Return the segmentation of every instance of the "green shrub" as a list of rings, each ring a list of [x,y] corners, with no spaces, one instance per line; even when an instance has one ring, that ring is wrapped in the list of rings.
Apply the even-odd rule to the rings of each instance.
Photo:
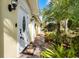
[[[76,53],[74,49],[75,48],[71,46],[69,49],[65,49],[63,45],[64,44],[59,45],[52,45],[51,48],[45,48],[47,49],[41,52],[41,56],[45,58],[65,58],[65,57],[69,58],[76,57],[75,54]]]
[[[45,41],[48,41],[46,42],[51,41],[54,39],[55,39],[56,34],[53,32],[45,32]]]

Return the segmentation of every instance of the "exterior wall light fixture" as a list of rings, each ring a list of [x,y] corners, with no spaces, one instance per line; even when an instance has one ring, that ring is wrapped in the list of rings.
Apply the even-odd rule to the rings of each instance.
[[[11,4],[8,5],[8,9],[11,13],[12,10],[16,10],[17,5],[17,1],[19,0],[11,0]]]

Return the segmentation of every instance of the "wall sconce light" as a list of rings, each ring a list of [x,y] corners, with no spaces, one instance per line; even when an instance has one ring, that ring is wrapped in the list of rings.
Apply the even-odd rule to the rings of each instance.
[[[8,9],[11,13],[12,10],[16,10],[17,5],[17,1],[19,0],[11,0],[11,4],[8,5]]]

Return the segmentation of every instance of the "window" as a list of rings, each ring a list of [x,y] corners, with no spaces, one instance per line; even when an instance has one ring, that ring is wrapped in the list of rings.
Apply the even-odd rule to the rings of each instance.
[[[23,22],[22,24],[23,30],[24,33],[26,28],[26,23],[25,16],[23,16]]]

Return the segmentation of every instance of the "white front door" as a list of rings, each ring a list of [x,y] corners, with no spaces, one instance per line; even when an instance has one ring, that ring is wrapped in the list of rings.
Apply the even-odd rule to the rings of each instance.
[[[28,28],[28,24],[27,20],[28,22],[28,17],[27,13],[20,8],[18,12],[19,12],[18,15],[18,51],[19,53],[22,52],[25,47],[30,43],[28,33],[29,35],[28,30],[29,30]]]

